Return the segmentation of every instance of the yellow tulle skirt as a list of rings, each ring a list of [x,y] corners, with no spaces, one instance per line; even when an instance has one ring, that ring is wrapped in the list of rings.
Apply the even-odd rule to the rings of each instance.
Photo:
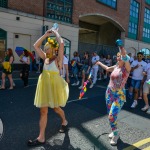
[[[48,107],[52,108],[59,107],[59,106],[63,107],[65,106],[68,99],[69,93],[68,83],[60,76],[58,72],[49,71],[43,70],[42,74],[39,77],[37,86],[36,91],[34,102],[34,104],[35,106],[40,108],[43,107]]]

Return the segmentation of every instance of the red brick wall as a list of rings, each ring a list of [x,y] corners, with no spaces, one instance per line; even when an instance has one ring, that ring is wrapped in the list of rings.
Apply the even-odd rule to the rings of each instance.
[[[101,3],[96,1],[97,0],[83,0],[79,2],[79,0],[74,0],[73,7],[73,22],[74,24],[78,24],[79,22],[79,17],[80,15],[84,15],[90,13],[97,13],[105,15],[112,18],[114,20],[120,23],[121,25],[125,30],[126,31],[128,31],[129,15],[130,1],[124,0],[118,0],[117,6],[117,10],[111,8]]]
[[[43,16],[43,4],[44,0],[9,0],[8,3],[8,8],[15,10],[21,11],[27,13],[33,14],[36,15]]]
[[[126,35],[127,37],[128,31],[129,18],[130,8],[130,0],[118,0],[117,3],[117,10],[111,8],[99,2],[96,1],[98,0],[73,0],[73,11],[72,18],[73,24],[79,25],[79,16],[81,15],[85,15],[91,13],[97,13],[108,16],[109,17],[113,20],[117,22],[125,29]],[[47,3],[47,0],[10,0],[8,2],[8,7],[11,9],[21,11],[23,12],[41,16],[43,16],[43,7],[44,1]],[[138,32],[138,39],[140,40],[142,39],[143,27],[144,11],[145,7],[149,8],[150,10],[150,5],[145,4],[145,1],[143,0],[135,0],[140,3],[139,23]]]

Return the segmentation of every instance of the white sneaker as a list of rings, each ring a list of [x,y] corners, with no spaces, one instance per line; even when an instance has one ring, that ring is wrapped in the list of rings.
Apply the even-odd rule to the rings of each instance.
[[[94,84],[92,83],[89,88],[93,88]]]
[[[146,113],[149,114],[150,114],[150,107]]]
[[[74,83],[70,85],[75,86],[76,86],[76,83]]]
[[[132,103],[131,108],[135,108],[136,107],[138,103],[137,104],[137,100],[134,100],[133,105]]]
[[[16,86],[14,82],[13,83],[13,87],[15,87]]]
[[[78,84],[81,82],[77,81],[76,85],[80,85]]]
[[[111,141],[110,139],[110,144],[114,146],[115,145],[116,145],[119,138],[119,134],[117,135],[112,137]]]
[[[149,106],[145,105],[146,106],[141,109],[143,111],[147,111],[149,108]]]
[[[82,85],[78,88],[81,89],[82,89],[83,86]]]
[[[113,138],[114,135],[112,131],[108,136],[110,139]]]

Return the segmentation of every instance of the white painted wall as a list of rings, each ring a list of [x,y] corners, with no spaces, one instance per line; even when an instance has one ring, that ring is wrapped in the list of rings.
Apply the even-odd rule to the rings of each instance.
[[[137,51],[138,53],[141,49],[146,48],[150,49],[150,44],[142,42],[142,41],[133,40],[131,39],[125,38],[124,42],[125,48],[129,54],[130,51],[133,55],[133,56],[137,54]]]
[[[13,48],[13,51],[15,51],[16,46],[18,45],[23,46],[26,48],[30,48],[31,52],[32,51],[34,50],[33,45],[34,43],[42,34],[43,18],[41,17],[36,16],[28,14],[10,10],[6,9],[2,9],[1,11],[0,9],[0,28],[6,31],[7,31],[7,48]],[[72,59],[73,53],[73,52],[77,50],[78,48],[78,34],[79,28],[76,26],[71,25],[69,24],[57,22],[59,25],[59,31],[61,36],[71,41],[71,48],[70,55]],[[44,25],[48,25],[50,29],[55,21],[49,20],[51,19],[47,19],[44,21]],[[18,56],[14,52],[15,58],[15,62],[13,63],[20,63],[19,60]],[[17,39],[13,36],[16,34],[20,35],[19,36],[19,38]],[[20,17],[20,20],[16,20],[16,17]]]

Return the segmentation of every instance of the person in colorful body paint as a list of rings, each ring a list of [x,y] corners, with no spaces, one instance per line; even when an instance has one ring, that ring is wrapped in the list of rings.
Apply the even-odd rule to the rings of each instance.
[[[110,80],[106,91],[106,101],[108,116],[109,121],[112,131],[109,135],[111,145],[116,145],[119,138],[119,133],[117,129],[117,118],[120,111],[124,104],[125,101],[126,103],[125,89],[124,87],[128,77],[131,69],[129,61],[130,57],[126,54],[126,51],[122,46],[119,53],[117,53],[117,64],[113,66],[109,67],[100,62],[97,62],[97,64],[107,71],[112,72],[110,76]]]

